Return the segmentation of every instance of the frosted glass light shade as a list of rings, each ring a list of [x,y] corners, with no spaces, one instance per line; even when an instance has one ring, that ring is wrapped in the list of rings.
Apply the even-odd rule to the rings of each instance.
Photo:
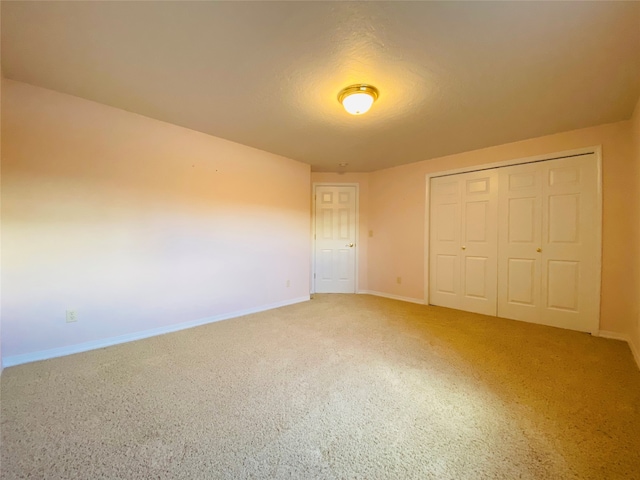
[[[353,115],[360,115],[366,113],[371,107],[378,96],[378,92],[376,88],[372,86],[364,84],[360,84],[358,85],[353,85],[342,90],[339,95],[338,98],[347,112]]]
[[[351,95],[350,95],[343,99],[343,106],[347,112],[353,115],[359,115],[365,113],[370,109],[373,104],[374,100],[372,96],[367,93],[356,93]]]

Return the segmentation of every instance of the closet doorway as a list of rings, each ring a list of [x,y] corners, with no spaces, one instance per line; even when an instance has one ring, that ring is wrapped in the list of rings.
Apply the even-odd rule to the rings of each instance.
[[[601,252],[601,165],[599,148],[585,151],[564,153],[548,157],[481,166],[470,172],[453,171],[430,175],[427,179],[428,218],[427,275],[427,296],[429,304],[593,333],[598,333],[599,323]]]

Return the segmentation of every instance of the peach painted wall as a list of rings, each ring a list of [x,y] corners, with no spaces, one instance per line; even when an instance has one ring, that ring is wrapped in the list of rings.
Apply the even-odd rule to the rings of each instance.
[[[311,172],[311,183],[328,183],[339,184],[343,183],[358,184],[359,188],[359,229],[358,233],[359,237],[358,246],[358,291],[368,291],[368,246],[369,240],[368,236],[369,226],[369,173],[333,173]],[[311,194],[313,195],[313,189]]]
[[[5,358],[208,318],[309,298],[309,236],[310,166],[286,158],[89,101],[5,79],[2,109],[2,232],[2,303],[3,353]],[[77,308],[79,322],[65,323],[65,309]]]
[[[2,298],[1,294],[2,290],[1,283],[1,272],[0,275],[0,376],[3,370],[2,353],[2,319],[1,304]],[[1,185],[1,174],[2,156],[1,152],[2,138],[1,134],[2,128],[1,129],[2,124],[1,120],[2,116],[0,113],[0,185]],[[2,107],[2,77],[0,74],[0,112]],[[0,246],[1,248],[2,236],[2,226],[0,220]],[[2,250],[0,247],[0,265],[1,267]],[[1,194],[0,196],[0,212],[1,210]]]
[[[635,295],[636,307],[635,323],[630,330],[630,336],[634,345],[636,354],[640,356],[640,98],[639,98],[631,121],[630,132],[632,138],[633,150],[633,162],[635,166],[635,178],[636,208],[634,217],[636,229],[635,241],[635,270],[637,283],[637,287]],[[640,367],[640,359],[637,359]]]
[[[610,124],[527,140],[429,160],[374,172],[370,178],[370,227],[376,233],[369,243],[369,290],[418,299],[424,299],[424,284],[425,174],[430,173],[598,145],[602,145],[603,157],[603,252],[601,319],[601,330],[627,333],[637,292],[634,277],[629,267],[629,254],[634,248],[633,239],[629,234],[629,225],[638,221],[634,216],[633,194],[636,180],[630,173],[631,157],[631,139],[629,121]],[[404,278],[401,286],[395,282],[398,276]]]

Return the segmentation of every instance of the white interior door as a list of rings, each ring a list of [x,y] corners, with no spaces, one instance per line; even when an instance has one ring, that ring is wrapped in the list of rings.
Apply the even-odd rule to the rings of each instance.
[[[576,330],[591,332],[597,331],[599,322],[598,301],[599,285],[597,239],[597,166],[595,154],[591,154],[500,169],[500,201],[499,212],[501,220],[499,240],[498,316]]]
[[[430,184],[429,304],[436,305],[582,331],[597,332],[599,324],[599,244],[598,165],[595,153],[433,178]]]
[[[498,176],[494,169],[431,179],[430,277],[430,300],[431,304],[491,315],[496,315],[497,307],[497,202]]]
[[[458,309],[462,308],[460,289],[460,259],[461,253],[460,230],[461,216],[460,212],[461,194],[461,176],[457,175],[432,178],[430,188],[430,254],[429,283],[430,289],[429,304]]]
[[[316,185],[315,190],[315,292],[320,293],[355,293],[356,217],[356,186],[328,186]]]
[[[498,316],[531,322],[537,322],[541,314],[541,284],[542,256],[538,249],[542,247],[542,167],[537,163],[499,168],[499,214],[500,222],[498,240],[499,259],[498,264]]]

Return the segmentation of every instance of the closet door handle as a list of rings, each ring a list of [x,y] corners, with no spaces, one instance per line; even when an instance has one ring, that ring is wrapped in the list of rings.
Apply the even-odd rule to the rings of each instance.
[[[466,246],[462,246],[461,248],[462,250],[466,250]]]
[[[539,253],[542,252],[542,248],[539,247],[535,250]]]

